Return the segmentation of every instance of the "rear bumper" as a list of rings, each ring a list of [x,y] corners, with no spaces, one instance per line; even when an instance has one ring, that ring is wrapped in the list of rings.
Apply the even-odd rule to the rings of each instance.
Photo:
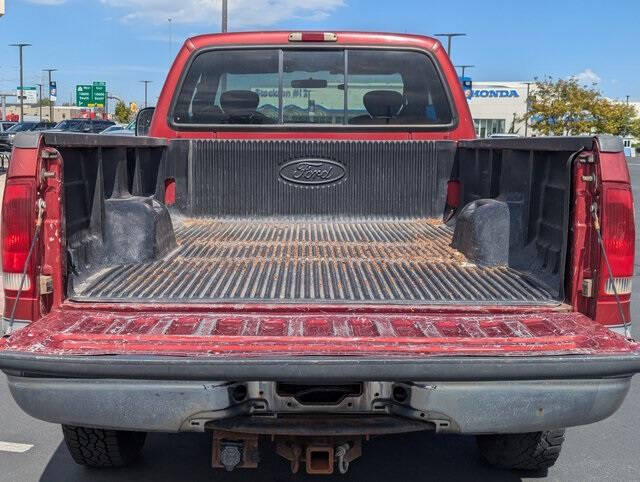
[[[239,402],[233,399],[234,384],[222,382],[188,382],[141,380],[31,378],[10,376],[9,385],[14,398],[23,410],[34,417],[48,422],[113,429],[169,432],[202,431],[213,426],[262,433],[281,433],[290,417],[279,420],[272,416],[295,415],[299,418],[297,429],[310,430],[319,414],[333,417],[322,435],[354,433],[370,433],[371,420],[386,419],[384,433],[424,430],[434,430],[447,433],[479,434],[484,433],[521,433],[593,423],[609,416],[618,409],[629,389],[630,377],[605,379],[481,382],[421,382],[400,384],[407,389],[408,397],[402,402],[393,399],[394,383],[376,382],[365,383],[364,394],[357,398],[347,398],[337,407],[301,406],[292,399],[277,397],[274,382],[251,382],[247,384],[248,398]],[[305,423],[303,415],[314,412],[314,419]],[[350,417],[343,425],[336,417]],[[250,415],[271,415],[256,418]]]
[[[410,420],[424,428],[457,433],[518,433],[586,424],[602,420],[616,411],[626,396],[632,375],[640,370],[639,354],[614,356],[472,357],[437,357],[426,359],[300,357],[264,359],[202,359],[171,357],[83,356],[43,356],[5,352],[0,354],[0,368],[7,373],[12,394],[19,405],[32,416],[50,422],[118,429],[171,432],[204,430],[211,422],[256,414],[253,402],[261,402],[269,414],[293,413],[300,416],[308,412],[366,418],[382,415],[404,422]],[[282,398],[268,396],[277,381],[314,384],[360,382],[369,388],[349,407],[330,408],[295,404],[290,410]],[[232,388],[239,383],[247,384],[249,396],[246,400],[234,402]],[[408,388],[409,396],[403,401],[395,400],[391,394],[398,384]]]

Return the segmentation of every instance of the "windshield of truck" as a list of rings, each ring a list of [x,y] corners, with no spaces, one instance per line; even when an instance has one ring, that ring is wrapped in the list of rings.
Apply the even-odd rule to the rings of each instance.
[[[452,122],[452,109],[446,90],[433,62],[426,54],[412,51],[363,49],[336,50],[276,49],[244,50],[209,51],[199,54],[191,63],[178,94],[172,116],[173,122],[178,125],[239,124],[389,125],[446,125]]]

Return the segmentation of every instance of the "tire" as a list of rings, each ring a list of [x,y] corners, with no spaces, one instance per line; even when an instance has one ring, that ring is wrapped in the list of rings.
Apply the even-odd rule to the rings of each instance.
[[[125,467],[135,460],[140,454],[146,438],[146,432],[135,432],[108,430],[66,425],[62,425],[62,430],[67,447],[72,457],[77,464],[96,468]]]
[[[532,471],[541,471],[549,468],[555,464],[560,454],[561,448],[564,441],[564,429],[551,431],[516,434],[482,435],[476,437],[480,452],[484,459],[492,466],[503,469],[527,470]]]

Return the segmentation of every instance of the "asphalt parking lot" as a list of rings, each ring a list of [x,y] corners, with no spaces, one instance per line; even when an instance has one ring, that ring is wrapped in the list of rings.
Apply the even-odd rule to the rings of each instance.
[[[640,462],[638,448],[640,429],[640,376],[634,379],[630,393],[620,410],[611,418],[593,425],[568,429],[563,451],[557,464],[545,474],[526,474],[493,470],[480,460],[472,437],[454,436],[438,436],[428,433],[395,436],[371,441],[365,445],[363,457],[353,463],[348,475],[326,478],[321,480],[363,481],[414,480],[480,480],[503,481],[532,480],[599,480],[640,481]],[[76,466],[67,452],[59,426],[32,419],[18,408],[10,396],[4,375],[0,375],[0,481],[129,481],[152,480],[156,482],[174,480],[195,480],[242,481],[251,480],[278,481],[291,480],[288,463],[273,452],[267,443],[262,446],[262,463],[257,471],[227,473],[210,469],[211,436],[204,434],[150,434],[142,457],[136,465],[128,469],[99,471]],[[640,338],[638,323],[640,319],[640,280],[636,279],[633,302],[634,336]],[[629,162],[636,200],[640,200],[640,159]],[[297,475],[296,480],[310,480],[306,475]],[[4,185],[4,176],[0,176],[0,194]],[[636,236],[636,246],[640,237],[638,228]],[[636,219],[640,207],[636,202]]]

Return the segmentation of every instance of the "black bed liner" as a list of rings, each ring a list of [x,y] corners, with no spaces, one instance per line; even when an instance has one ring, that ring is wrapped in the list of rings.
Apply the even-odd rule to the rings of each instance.
[[[333,221],[225,219],[175,219],[178,248],[159,261],[127,264],[103,270],[76,288],[76,299],[111,300],[179,301],[192,300],[355,302],[499,303],[513,304],[552,301],[547,292],[515,270],[504,267],[481,267],[467,261],[462,254],[450,247],[453,230],[443,224],[430,219]]]
[[[575,153],[594,144],[594,138],[538,139],[517,145],[501,141],[465,142],[438,141],[174,140],[165,145],[107,144],[78,149],[81,139],[47,136],[46,142],[58,142],[64,160],[67,252],[69,262],[68,297],[75,300],[146,301],[249,301],[468,304],[555,304],[563,301],[572,160]],[[508,260],[490,268],[474,265],[450,247],[454,227],[436,227],[431,220],[447,218],[445,203],[450,179],[460,183],[460,207],[489,198],[509,207]],[[314,179],[296,178],[309,170],[320,176]],[[174,198],[166,200],[167,186],[173,185]],[[490,233],[481,242],[493,243]]]

